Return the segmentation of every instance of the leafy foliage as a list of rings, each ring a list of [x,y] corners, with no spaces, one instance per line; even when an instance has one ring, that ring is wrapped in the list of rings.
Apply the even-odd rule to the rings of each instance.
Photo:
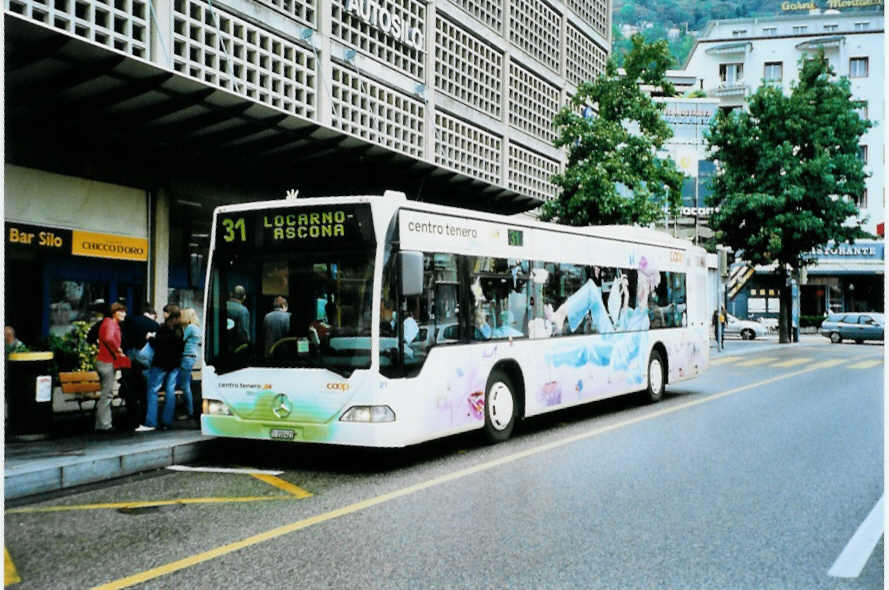
[[[49,334],[48,341],[49,348],[54,354],[54,359],[59,371],[90,371],[95,370],[95,359],[98,352],[98,346],[87,343],[87,334],[91,326],[90,322],[77,321],[73,322],[74,328],[60,337],[53,334]]]
[[[864,165],[858,154],[859,140],[871,124],[859,116],[851,96],[849,79],[834,80],[834,73],[822,51],[814,57],[803,57],[798,82],[792,85],[790,94],[786,95],[779,86],[766,83],[748,100],[748,111],[720,112],[705,135],[718,166],[712,185],[710,204],[720,208],[709,220],[721,242],[743,253],[743,258],[754,264],[774,265],[779,278],[811,262],[811,250],[832,241],[838,243],[868,236],[857,224],[849,222],[859,213],[855,200],[865,189]],[[782,289],[780,301],[780,342],[788,342],[790,289]]]
[[[641,84],[661,88],[665,96],[671,96],[676,92],[663,76],[671,61],[665,41],[647,44],[640,34],[631,39],[633,46],[625,61],[626,75],[620,75],[616,63],[609,59],[605,73],[592,82],[583,83],[569,105],[564,106],[554,119],[557,136],[555,146],[569,149],[565,172],[553,176],[553,181],[560,189],[559,197],[544,204],[541,213],[542,219],[573,225],[610,224],[648,224],[663,217],[665,204],[675,214],[681,202],[680,190],[683,177],[671,160],[658,157],[656,152],[673,133],[661,116],[662,105],[656,104],[640,88]],[[598,114],[584,116],[583,110],[592,105],[598,106]],[[618,189],[619,182],[632,194],[622,195]]]
[[[792,86],[790,95],[785,95],[779,85],[764,84],[748,101],[749,111],[720,112],[705,135],[719,166],[712,183],[711,205],[721,208],[709,220],[719,239],[736,250],[743,250],[745,260],[755,264],[778,263],[780,268],[798,269],[809,261],[809,252],[816,247],[866,236],[859,226],[846,223],[859,212],[855,200],[864,191],[866,174],[858,152],[860,138],[871,124],[859,117],[852,99],[848,79],[833,80],[834,73],[823,53],[803,59],[799,81]]]

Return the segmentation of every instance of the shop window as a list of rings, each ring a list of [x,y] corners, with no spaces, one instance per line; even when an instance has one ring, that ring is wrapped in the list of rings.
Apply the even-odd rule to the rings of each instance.
[[[104,313],[107,303],[107,284],[103,282],[97,282],[66,280],[60,280],[51,282],[50,293],[50,334],[60,336],[70,331],[73,327],[73,322],[78,321],[92,322]]]

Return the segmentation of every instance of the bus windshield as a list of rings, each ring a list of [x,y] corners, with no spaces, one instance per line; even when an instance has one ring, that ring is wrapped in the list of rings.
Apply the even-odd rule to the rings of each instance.
[[[375,248],[368,210],[359,223],[354,210],[342,218],[344,227],[330,232],[347,234],[311,237],[309,229],[291,232],[295,239],[285,241],[288,232],[281,232],[281,243],[275,239],[274,225],[313,228],[311,213],[254,216],[241,216],[242,227],[221,220],[216,232],[220,239],[212,259],[206,322],[206,360],[219,374],[247,367],[293,367],[326,369],[347,377],[356,369],[370,367],[372,294]],[[234,226],[234,232],[228,235],[226,225]],[[299,225],[304,215],[307,226]],[[225,237],[235,237],[226,245]],[[303,240],[297,239],[301,233],[307,237]]]

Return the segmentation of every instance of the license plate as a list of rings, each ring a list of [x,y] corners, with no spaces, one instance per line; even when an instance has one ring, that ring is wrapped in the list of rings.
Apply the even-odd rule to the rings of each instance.
[[[296,434],[294,430],[286,429],[271,429],[270,432],[270,438],[278,440],[296,440]]]

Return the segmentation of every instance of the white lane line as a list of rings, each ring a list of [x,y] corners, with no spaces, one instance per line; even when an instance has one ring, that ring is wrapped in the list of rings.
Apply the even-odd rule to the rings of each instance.
[[[884,498],[882,495],[870,513],[859,527],[827,574],[832,577],[851,578],[857,578],[860,574],[883,533]]]
[[[204,472],[221,473],[254,474],[274,475],[275,476],[283,474],[283,471],[267,470],[261,470],[246,468],[225,468],[203,467],[192,467],[181,465],[172,465],[165,467],[169,470],[178,471]]]

